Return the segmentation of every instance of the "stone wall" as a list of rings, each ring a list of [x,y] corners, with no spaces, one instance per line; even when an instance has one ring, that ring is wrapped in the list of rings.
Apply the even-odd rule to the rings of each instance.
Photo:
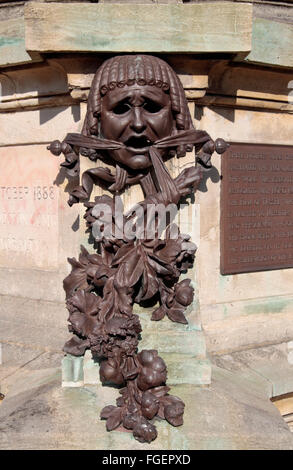
[[[207,181],[207,192],[199,192],[197,198],[201,208],[201,241],[198,257],[199,300],[201,307],[201,316],[206,334],[209,351],[218,353],[287,341],[292,337],[292,289],[293,273],[292,269],[286,269],[225,276],[220,275],[220,187],[219,176],[221,172],[220,159],[215,159],[215,171]],[[195,122],[198,128],[207,129],[213,138],[221,135],[225,140],[237,142],[263,143],[293,145],[291,128],[293,124],[292,104],[288,103],[288,84],[292,77],[292,72],[262,68],[246,67],[231,67],[219,62],[210,71],[210,86],[205,97],[199,100],[201,105],[195,112],[196,117]],[[200,103],[195,101],[195,108]]]

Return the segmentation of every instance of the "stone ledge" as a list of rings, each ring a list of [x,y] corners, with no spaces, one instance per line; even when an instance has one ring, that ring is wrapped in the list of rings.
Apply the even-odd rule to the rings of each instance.
[[[293,341],[270,346],[237,352],[220,356],[211,356],[212,363],[231,372],[235,373],[244,380],[248,380],[252,381],[258,378],[262,383],[261,390],[269,399],[280,395],[284,395],[293,392]]]
[[[236,97],[220,96],[212,95],[208,95],[203,97],[195,100],[196,104],[200,106],[204,106],[223,107],[235,109],[245,109],[264,110],[268,110],[280,112],[285,113],[293,113],[293,104],[278,101],[257,99]],[[187,98],[191,95],[187,92]]]
[[[214,303],[206,303],[202,302],[201,307],[201,314],[205,324],[215,321],[222,321],[230,319],[231,321],[235,320],[241,316],[249,316],[261,314],[261,315],[268,314],[273,314],[277,315],[281,313],[286,314],[290,314],[293,309],[293,295],[287,294],[289,295],[276,295],[246,299],[228,299],[224,302]]]
[[[253,18],[252,37],[252,48],[250,53],[246,56],[240,54],[236,57],[235,61],[245,61],[245,62],[293,68],[293,52],[292,48],[293,38],[293,29],[292,18],[290,18],[292,24],[261,18]]]
[[[273,314],[275,313],[251,315],[244,315],[234,318],[228,318],[224,320],[217,321],[213,321],[209,323],[203,324],[208,353],[213,354],[221,355],[229,353],[263,347],[280,343],[291,341],[293,337],[293,332],[292,311],[290,312]]]
[[[13,69],[9,69],[4,72],[0,72],[0,83],[1,97],[0,102],[1,104],[17,100],[25,100],[31,98],[42,97],[46,97],[54,95],[62,95],[70,92],[67,83],[67,75],[65,71],[57,62],[49,60],[47,63],[27,66],[17,70]]]
[[[76,99],[69,94],[62,95],[58,95],[53,96],[21,99],[0,103],[0,113],[14,112],[28,110],[28,111],[37,110],[48,108],[71,106],[79,104],[81,100]]]
[[[237,108],[264,109],[286,113],[292,112],[293,104],[289,102],[289,84],[291,77],[290,72],[260,68],[256,70],[255,66],[232,65],[226,60],[202,60],[192,59],[187,56],[179,56],[175,54],[167,57],[168,62],[175,68],[183,85],[187,99],[201,106],[207,106]],[[23,110],[41,109],[47,107],[68,106],[87,101],[91,83],[100,60],[90,55],[85,58],[78,54],[75,58],[63,56],[48,60],[44,63],[31,65],[17,70],[11,68],[0,74],[1,97],[0,102],[0,112]]]
[[[12,65],[19,65],[27,63],[43,61],[42,60],[41,56],[36,52],[29,54],[25,47],[25,32],[24,34],[25,26],[23,12],[23,5],[3,5],[2,8],[5,8],[5,15],[1,15],[0,22],[0,68]]]
[[[236,61],[268,66],[293,68],[293,58],[291,47],[293,35],[292,14],[288,14],[290,5],[278,5],[278,15],[272,14],[270,7],[262,2],[254,11],[252,19],[252,2],[212,2],[180,4],[175,0],[172,3],[168,0],[168,4],[144,4],[135,4],[135,11],[132,4],[120,4],[109,2],[97,3],[29,2],[25,5],[26,18],[23,17],[23,5],[16,5],[17,13],[13,14],[15,6],[4,6],[7,13],[0,21],[0,49],[1,55],[0,68],[42,61],[43,59],[39,52],[63,51],[72,52],[118,52],[122,50],[132,52],[164,52],[169,53],[184,52],[184,54],[217,52],[237,53]],[[87,26],[87,36],[82,32],[81,21]],[[120,35],[115,37],[113,23]],[[95,27],[99,21],[100,31]],[[56,25],[52,20],[56,15]],[[147,41],[145,36],[147,30]]]
[[[28,51],[48,52],[59,51],[76,52],[80,51],[95,52],[167,52],[173,53],[180,52],[188,53],[203,52],[232,52],[251,51],[251,38],[252,6],[248,4],[240,4],[225,2],[194,4],[162,4],[138,4],[134,7],[130,4],[69,4],[28,2],[25,7],[26,47]]]
[[[204,335],[202,331],[179,332],[173,331],[162,334],[153,327],[153,331],[145,331],[143,328],[142,335],[142,339],[140,342],[140,349],[157,349],[160,353],[171,354],[177,353],[183,355],[190,355],[191,357],[204,358],[206,354],[206,351]]]
[[[209,82],[208,93],[212,95],[219,95],[227,97],[234,96],[238,98],[249,98],[255,100],[274,101],[288,103],[289,82],[292,78],[292,74],[290,70],[271,69],[245,64],[232,64],[228,61],[224,60],[211,63],[211,67],[209,71]]]

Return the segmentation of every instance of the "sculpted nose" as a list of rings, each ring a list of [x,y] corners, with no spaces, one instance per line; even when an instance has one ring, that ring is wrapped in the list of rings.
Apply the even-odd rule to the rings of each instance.
[[[134,107],[133,110],[133,114],[132,121],[130,125],[131,129],[138,133],[139,133],[143,132],[146,128],[146,126],[145,122],[143,118],[143,113],[141,107]]]

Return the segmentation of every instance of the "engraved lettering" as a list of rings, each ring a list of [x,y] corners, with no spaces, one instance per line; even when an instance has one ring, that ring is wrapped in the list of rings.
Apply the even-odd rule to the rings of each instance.
[[[293,212],[291,208],[293,204],[293,147],[285,146],[242,144],[232,144],[222,161],[221,216],[221,273],[228,274],[264,270],[272,268],[293,267]],[[234,256],[237,252],[240,256]]]

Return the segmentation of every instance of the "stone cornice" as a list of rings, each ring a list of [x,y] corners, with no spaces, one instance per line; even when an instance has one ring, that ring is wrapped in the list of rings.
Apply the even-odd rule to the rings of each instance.
[[[123,3],[90,3],[36,2],[12,3],[3,5],[0,21],[0,68],[15,66],[42,60],[51,52],[58,54],[65,52],[69,53],[86,52],[90,53],[145,52],[170,54],[179,53],[187,55],[198,54],[223,54],[238,61],[273,67],[293,68],[293,3],[275,5],[271,2],[226,2],[218,1],[213,3],[205,2],[199,3],[137,4]]]

